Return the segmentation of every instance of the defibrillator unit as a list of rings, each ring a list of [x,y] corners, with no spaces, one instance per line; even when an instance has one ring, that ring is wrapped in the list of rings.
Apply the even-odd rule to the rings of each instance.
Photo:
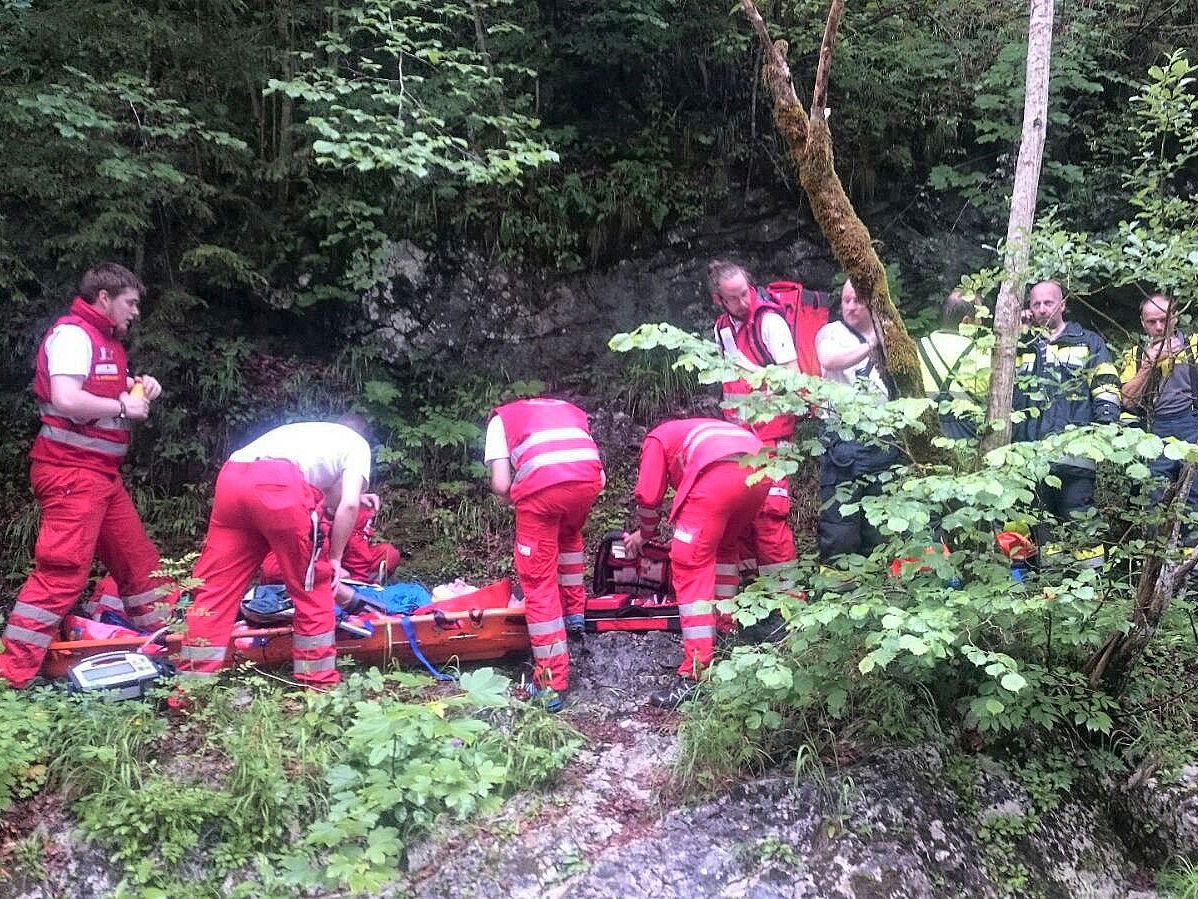
[[[108,694],[106,698],[118,700],[144,697],[147,688],[160,678],[173,673],[173,668],[167,663],[137,652],[113,651],[90,657],[71,667],[67,674],[69,693],[104,691]]]

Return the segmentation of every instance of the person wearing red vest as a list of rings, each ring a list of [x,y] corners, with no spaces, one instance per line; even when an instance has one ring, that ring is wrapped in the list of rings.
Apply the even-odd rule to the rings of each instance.
[[[159,557],[122,482],[119,469],[130,443],[130,422],[145,420],[162,389],[157,380],[147,375],[131,378],[122,341],[138,312],[145,286],[133,272],[112,262],[87,270],[67,315],[59,319],[40,343],[35,365],[34,393],[38,402],[41,426],[31,449],[31,483],[42,514],[34,552],[34,569],[21,589],[4,628],[0,678],[21,689],[36,676],[50,642],[57,636],[62,618],[80,598],[97,554],[116,580],[124,609],[138,627],[148,630],[159,626],[170,613],[161,580],[150,575],[161,566]],[[140,382],[144,396],[129,392]]]
[[[800,370],[792,332],[779,307],[763,290],[753,288],[748,274],[739,265],[715,259],[708,265],[708,281],[714,304],[723,310],[715,322],[716,342],[723,356],[748,373],[770,365],[780,365],[796,372]],[[737,592],[740,571],[751,577],[758,573],[775,576],[796,559],[794,536],[789,523],[790,503],[789,479],[770,480],[768,496],[751,528],[745,534],[740,551],[739,572],[722,565],[716,594],[719,599],[729,598]],[[784,415],[752,424],[741,421],[734,409],[724,409],[725,418],[751,429],[767,447],[775,447],[792,439],[796,420],[794,415]],[[754,390],[745,379],[737,379],[723,383],[724,401],[750,393]]]
[[[671,578],[679,610],[684,659],[678,670],[678,680],[668,689],[651,694],[650,703],[673,709],[689,698],[702,671],[711,664],[714,651],[717,565],[735,565],[739,540],[754,521],[769,492],[771,482],[762,479],[751,485],[746,482],[753,470],[740,464],[745,456],[761,453],[763,441],[743,427],[715,419],[694,418],[668,421],[649,432],[643,444],[634,497],[638,507],[639,531],[624,536],[624,547],[629,558],[637,558],[645,541],[654,538],[661,517],[660,509],[668,486],[676,489],[669,517],[674,528],[670,546]]]
[[[560,711],[569,683],[568,633],[582,635],[585,600],[582,574],[585,566],[582,527],[605,481],[598,448],[590,434],[586,412],[567,402],[546,397],[514,401],[496,408],[488,425],[484,459],[490,470],[491,489],[495,495],[514,504],[515,513],[515,568],[523,592],[534,665],[532,694],[542,696],[549,711]]]
[[[188,613],[178,672],[180,677],[210,676],[226,664],[231,635],[239,604],[253,575],[260,569],[268,551],[273,550],[281,569],[282,581],[295,607],[292,638],[293,676],[298,682],[318,690],[332,687],[341,680],[336,667],[334,596],[336,582],[345,576],[342,557],[363,501],[377,509],[377,495],[362,493],[370,479],[371,449],[365,435],[369,428],[361,417],[349,413],[337,422],[300,422],[277,427],[232,454],[218,475],[207,535],[194,574],[200,582]],[[331,529],[325,524],[325,508],[333,512]]]

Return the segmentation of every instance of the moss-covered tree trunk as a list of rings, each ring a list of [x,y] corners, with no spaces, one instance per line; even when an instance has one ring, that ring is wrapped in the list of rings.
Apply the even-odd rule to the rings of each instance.
[[[809,112],[798,99],[786,58],[785,41],[772,42],[765,24],[753,0],[741,0],[742,9],[755,31],[764,56],[763,77],[772,94],[774,123],[783,137],[815,219],[837,259],[856,289],[860,299],[870,307],[880,328],[887,365],[901,396],[924,396],[923,381],[915,344],[890,296],[884,267],[874,248],[869,231],[855,211],[835,170],[832,139],[825,104],[832,54],[843,13],[844,0],[834,0],[828,13]],[[938,455],[928,440],[919,440],[910,447],[918,462]],[[927,417],[931,433],[938,433],[938,422],[933,411]]]

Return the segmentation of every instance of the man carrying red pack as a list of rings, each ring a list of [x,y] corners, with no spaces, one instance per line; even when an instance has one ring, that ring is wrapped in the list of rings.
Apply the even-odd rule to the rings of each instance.
[[[371,457],[367,424],[357,415],[346,415],[338,423],[306,422],[279,426],[231,455],[218,476],[207,536],[194,576],[201,581],[189,612],[178,671],[181,677],[215,674],[225,664],[232,630],[241,597],[269,551],[273,551],[281,568],[282,582],[294,604],[293,637],[293,675],[298,682],[322,690],[341,681],[336,667],[334,583],[344,576],[343,554],[363,501],[377,506],[377,496],[362,493],[370,479]],[[325,509],[333,510],[331,534],[324,519]]]
[[[779,365],[800,372],[793,334],[779,306],[762,291],[754,288],[748,275],[739,265],[715,259],[708,265],[708,280],[713,302],[724,310],[715,323],[716,342],[723,356],[748,373],[770,365]],[[746,531],[740,552],[739,570],[751,577],[757,573],[773,577],[796,559],[795,540],[788,520],[790,511],[789,480],[768,481],[768,495],[751,527]],[[724,409],[725,418],[752,430],[767,447],[776,447],[792,439],[795,424],[795,415],[784,415],[751,424],[742,421],[732,409]],[[732,577],[738,573],[733,563],[721,563],[721,579],[717,586],[717,597],[724,600],[736,594],[738,585]],[[754,391],[744,378],[723,383],[723,394],[725,401]]]
[[[643,445],[634,497],[638,507],[639,531],[624,536],[624,546],[629,559],[638,556],[645,541],[654,538],[661,515],[660,508],[668,486],[676,490],[669,518],[675,529],[670,544],[671,578],[679,610],[684,659],[678,670],[678,679],[670,688],[650,694],[651,704],[673,709],[690,697],[703,670],[710,665],[714,651],[718,566],[735,565],[740,538],[756,518],[771,488],[770,482],[763,479],[750,486],[746,481],[753,472],[740,463],[745,456],[761,453],[763,442],[744,428],[716,419],[696,418],[668,421],[649,432]]]
[[[582,633],[585,598],[583,584],[584,559],[582,526],[604,483],[603,467],[584,412],[570,403],[550,398],[535,398],[512,402],[496,408],[487,430],[484,459],[490,470],[491,490],[500,498],[511,502],[515,509],[515,567],[525,599],[525,610],[534,662],[532,693],[541,696],[550,712],[560,711],[569,683],[567,632]]]
[[[161,561],[121,480],[119,468],[131,441],[131,422],[145,420],[162,386],[146,374],[135,380],[130,376],[122,340],[136,316],[145,287],[134,273],[113,262],[87,270],[68,314],[57,321],[44,338],[37,353],[34,387],[42,425],[31,450],[31,483],[42,513],[34,554],[34,569],[19,593],[4,630],[0,677],[16,688],[25,687],[36,676],[50,642],[57,636],[62,617],[73,608],[86,586],[93,560],[97,555],[116,579],[123,608],[138,627],[148,630],[159,626],[171,611],[160,587],[166,579],[151,577]]]

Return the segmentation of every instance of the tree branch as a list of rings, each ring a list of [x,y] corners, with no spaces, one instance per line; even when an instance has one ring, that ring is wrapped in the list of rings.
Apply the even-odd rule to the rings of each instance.
[[[836,39],[843,16],[844,8],[844,0],[833,0],[828,15],[825,29],[820,48],[815,82],[813,90],[810,112],[812,116],[825,117],[825,106],[833,53]]]
[[[792,77],[785,56],[786,45],[784,41],[772,42],[767,27],[753,0],[741,0],[741,7],[755,32],[765,58],[763,74],[767,81],[777,104],[789,107],[797,107],[801,112],[805,112],[795,90]]]

